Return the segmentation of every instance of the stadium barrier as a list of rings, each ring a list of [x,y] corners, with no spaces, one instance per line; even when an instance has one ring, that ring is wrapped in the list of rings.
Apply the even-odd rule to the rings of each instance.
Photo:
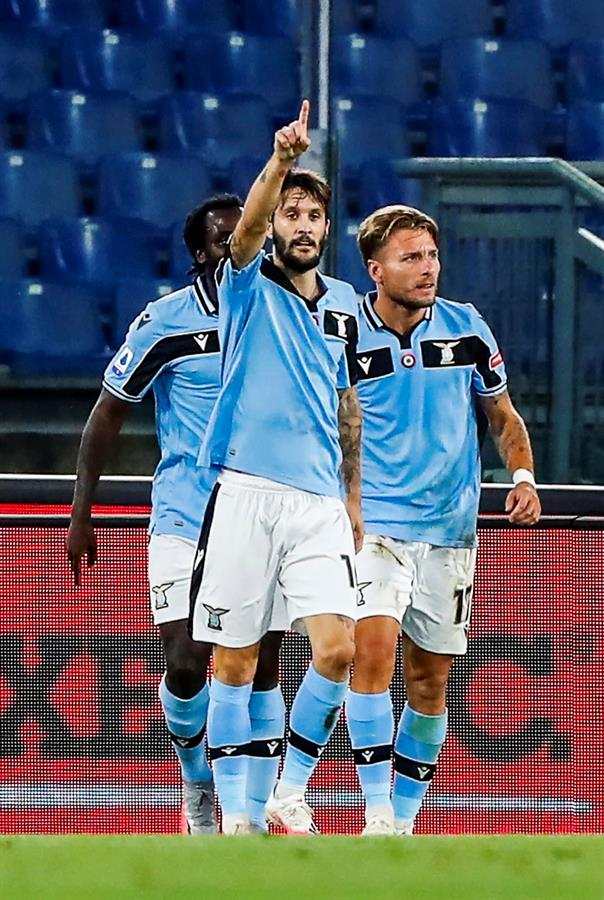
[[[0,832],[172,833],[179,830],[179,777],[163,724],[157,693],[163,658],[149,612],[145,552],[150,480],[103,478],[94,512],[99,544],[99,562],[74,589],[64,549],[73,478],[0,477]],[[485,486],[482,494],[476,586],[469,654],[455,663],[449,692],[450,732],[416,830],[423,833],[596,832],[604,830],[604,802],[599,779],[604,741],[604,488],[543,488],[544,518],[538,528],[511,528],[501,513],[507,487]],[[322,831],[357,833],[362,825],[361,799],[344,724],[341,720],[311,784],[310,798]],[[282,681],[288,707],[309,661],[308,643],[298,635],[287,635],[282,654]],[[399,674],[392,689],[397,716],[405,699]]]

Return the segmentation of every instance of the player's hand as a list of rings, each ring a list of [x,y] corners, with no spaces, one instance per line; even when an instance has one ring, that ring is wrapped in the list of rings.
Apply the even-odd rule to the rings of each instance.
[[[508,493],[506,500],[505,509],[510,523],[520,525],[532,525],[539,521],[541,513],[541,506],[537,491],[529,482],[521,482]]]
[[[66,546],[69,563],[74,579],[74,586],[80,586],[80,570],[82,557],[86,556],[88,568],[92,566],[97,562],[97,542],[93,527],[90,522],[77,522],[71,521],[67,537]]]
[[[364,525],[360,502],[349,498],[346,502],[346,506],[353,532],[355,544],[355,552],[359,553],[363,546],[364,534]]]
[[[301,106],[298,119],[275,132],[274,149],[275,154],[281,162],[292,163],[311,147],[311,142],[308,136],[308,122],[310,105],[308,100],[304,100]]]

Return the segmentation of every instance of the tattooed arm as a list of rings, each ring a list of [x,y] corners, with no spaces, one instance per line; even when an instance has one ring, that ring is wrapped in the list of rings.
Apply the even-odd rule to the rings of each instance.
[[[308,132],[309,103],[305,100],[302,104],[298,119],[276,132],[273,153],[262,171],[252,186],[245,202],[242,216],[233,233],[230,244],[230,254],[235,269],[241,269],[251,262],[260,251],[266,239],[269,221],[278,204],[283,181],[298,157],[308,150],[310,143]]]
[[[354,533],[356,552],[362,548],[364,530],[361,509],[361,472],[360,468],[362,420],[362,413],[355,386],[339,391],[339,405],[338,416],[340,444],[343,458],[341,472],[346,494],[346,505]]]
[[[513,405],[508,391],[493,397],[479,397],[479,402],[489,421],[489,428],[502,460],[511,474],[520,468],[534,473],[533,456],[529,437],[524,421]],[[506,510],[512,523],[530,525],[538,521],[541,511],[540,502],[535,487],[528,482],[520,482],[510,491],[506,500]]]

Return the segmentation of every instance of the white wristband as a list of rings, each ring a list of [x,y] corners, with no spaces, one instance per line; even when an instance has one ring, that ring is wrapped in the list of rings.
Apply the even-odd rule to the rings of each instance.
[[[522,468],[518,468],[513,472],[512,479],[514,485],[518,485],[520,483],[529,483],[535,488],[537,487],[535,479],[533,474],[530,470]]]

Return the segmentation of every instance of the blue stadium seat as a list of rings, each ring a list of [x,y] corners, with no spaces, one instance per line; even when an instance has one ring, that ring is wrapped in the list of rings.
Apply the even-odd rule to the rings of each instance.
[[[18,219],[29,225],[36,225],[50,216],[76,216],[80,214],[81,201],[78,172],[73,162],[65,157],[49,154],[18,151],[0,152],[0,209],[4,215]]]
[[[100,210],[103,215],[114,217],[135,217],[164,227],[183,221],[190,209],[203,200],[212,188],[210,177],[201,159],[189,157],[177,157],[147,154],[126,154],[104,158],[100,166]]]
[[[375,161],[361,166],[359,176],[359,205],[361,217],[365,217],[379,207],[400,203],[418,208],[422,208],[423,196],[421,179],[403,178],[397,175],[392,164],[387,161]]]
[[[7,327],[0,332],[0,351],[15,376],[33,376],[74,375],[99,377],[108,361],[99,313],[102,298],[91,286],[73,286],[30,280],[0,281],[0,315]]]
[[[52,90],[32,96],[28,105],[28,147],[39,150],[54,150],[86,162],[93,162],[103,155],[120,152],[134,151],[141,148],[141,138],[138,132],[138,116],[135,101],[129,95],[119,92],[88,94],[66,90]]]
[[[475,38],[448,41],[443,44],[441,56],[440,83],[442,96],[450,100],[479,98],[487,100],[501,98],[525,100],[548,110],[554,105],[554,92],[550,53],[545,45],[537,41]]]
[[[104,91],[127,91],[142,100],[152,100],[175,89],[173,51],[165,36],[161,38],[108,30],[80,30],[71,32],[63,37],[60,49],[60,69],[63,86],[85,92]]]
[[[47,44],[42,33],[27,29],[15,29],[4,30],[0,32],[0,94],[7,100],[20,101],[33,92],[51,87],[52,83],[52,74]]]
[[[22,225],[13,219],[0,218],[0,278],[7,279],[19,279],[26,273],[26,231]]]
[[[251,89],[269,102],[275,115],[284,117],[286,121],[291,121],[298,111],[300,92],[297,54],[293,43],[284,38],[246,35],[238,32],[232,32],[223,34],[191,36],[184,43],[184,74],[187,88],[219,95],[226,93],[248,93]]]
[[[228,185],[228,190],[238,195],[244,199],[247,195],[252,184],[266,163],[266,156],[249,155],[247,156],[239,157],[232,162],[229,172],[227,181]]]
[[[566,152],[568,159],[575,160],[592,160],[599,161],[604,158],[604,101],[597,102],[581,101],[569,106],[567,113],[567,129]]]
[[[108,23],[109,3],[105,0],[13,0],[17,21],[23,24],[36,26],[52,31],[60,31],[67,28],[79,27],[102,28],[106,27]]]
[[[405,40],[390,40],[357,34],[335,37],[331,55],[334,93],[343,96],[350,94],[357,96],[364,95],[391,97],[403,103],[410,104],[420,100],[422,96],[422,77],[418,54],[413,44]]]
[[[174,285],[165,281],[136,278],[122,279],[116,284],[114,306],[113,341],[113,346],[120,346],[131,323],[147,304],[169,293],[186,283],[184,276],[182,281]]]
[[[127,219],[110,221],[96,218],[75,219],[54,219],[43,223],[39,230],[39,247],[42,275],[49,280],[64,282],[90,282],[99,285],[113,285],[117,278],[132,277],[154,278],[157,274],[157,230],[146,223]]]
[[[544,155],[546,147],[544,111],[526,102],[501,99],[492,101],[439,101],[435,103],[429,128],[429,150],[431,155],[438,156],[495,157],[534,156]]]
[[[298,0],[241,0],[242,30],[246,33],[273,36],[282,36],[297,39],[300,24],[299,7]]]
[[[601,0],[577,0],[573,3],[566,0],[507,0],[506,7],[507,28],[505,33],[517,37],[525,37],[540,40],[555,48],[564,47],[574,40],[582,40],[588,38],[604,38],[604,14]]]
[[[392,99],[382,99],[378,97],[341,97],[335,99],[333,116],[335,131],[339,139],[339,163],[346,177],[357,178],[359,168],[363,163],[375,160],[383,160],[409,156],[409,147],[405,129],[403,107]]]
[[[344,35],[359,32],[363,29],[363,21],[360,13],[360,9],[358,0],[331,0],[331,25],[334,34],[339,34]]]
[[[490,0],[464,0],[462,8],[458,0],[405,0],[404,4],[399,0],[376,0],[374,27],[376,32],[386,37],[404,36],[412,40],[418,47],[425,48],[437,46],[445,39],[478,36],[490,36],[493,32],[493,14]]]
[[[567,92],[570,101],[577,100],[604,101],[604,38],[600,39],[578,41],[572,44],[569,51],[567,70]]]
[[[207,166],[217,170],[227,170],[235,157],[262,151],[268,156],[272,148],[273,134],[270,107],[265,100],[257,96],[225,96],[221,97],[193,92],[179,92],[165,98],[161,106],[160,128],[162,149],[168,152],[201,152]]]
[[[337,267],[338,277],[342,278],[353,285],[357,292],[363,294],[374,288],[374,284],[368,275],[359,252],[356,239],[359,221],[343,218],[339,224],[337,254]]]
[[[118,11],[120,26],[142,29],[153,34],[159,29],[169,30],[177,34],[196,29],[221,32],[230,30],[235,27],[234,9],[232,0],[119,0]]]

